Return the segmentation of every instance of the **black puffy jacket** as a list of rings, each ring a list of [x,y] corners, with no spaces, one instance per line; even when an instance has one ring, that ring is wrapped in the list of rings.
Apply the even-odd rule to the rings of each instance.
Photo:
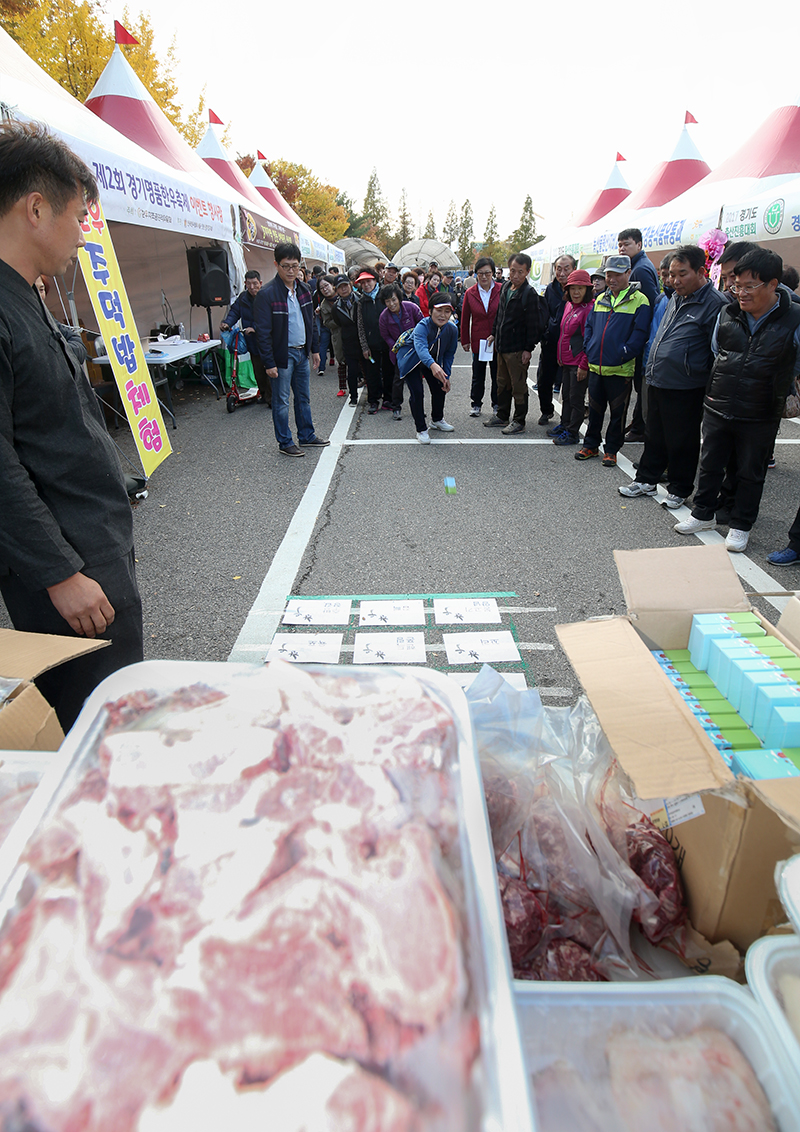
[[[755,334],[751,334],[747,318],[736,301],[722,309],[717,336],[718,355],[714,365],[705,402],[706,410],[726,419],[746,419],[756,421],[779,420],[794,376],[797,372],[795,333],[800,324],[800,305],[792,303],[787,294],[778,290],[779,304],[759,327]]]

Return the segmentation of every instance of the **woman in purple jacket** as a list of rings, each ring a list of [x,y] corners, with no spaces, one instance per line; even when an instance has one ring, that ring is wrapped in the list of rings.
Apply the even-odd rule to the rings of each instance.
[[[566,281],[565,289],[568,299],[562,318],[557,346],[557,357],[561,370],[561,388],[562,410],[559,424],[547,432],[556,446],[577,445],[585,413],[584,403],[588,384],[588,362],[583,349],[583,340],[586,320],[594,301],[591,275],[585,270],[573,270]]]
[[[392,389],[392,415],[394,420],[400,420],[402,416],[403,382],[399,375],[397,364],[397,355],[394,348],[402,333],[415,327],[423,318],[421,311],[415,303],[405,300],[404,292],[398,284],[394,283],[383,287],[378,295],[385,308],[379,316],[379,329],[382,337],[389,347],[394,368],[394,375]]]

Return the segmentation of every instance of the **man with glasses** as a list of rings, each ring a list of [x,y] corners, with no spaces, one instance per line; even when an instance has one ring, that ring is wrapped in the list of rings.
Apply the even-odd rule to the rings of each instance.
[[[468,289],[463,296],[460,324],[460,338],[463,349],[472,352],[472,379],[470,395],[471,404],[470,417],[480,417],[485,386],[487,360],[481,360],[480,351],[481,340],[485,343],[491,337],[503,286],[494,279],[496,265],[491,257],[480,257],[475,266],[477,285]],[[497,355],[493,352],[489,362],[491,389],[491,404],[494,413],[497,409]]]
[[[272,408],[274,429],[280,452],[288,456],[304,457],[303,447],[325,447],[331,442],[316,437],[310,410],[310,358],[315,369],[319,368],[318,333],[310,287],[298,280],[301,256],[300,250],[294,243],[279,243],[273,251],[278,275],[257,293],[254,306],[254,320],[258,350],[272,384]],[[289,392],[294,394],[294,410],[299,446],[294,443],[289,423]]]
[[[484,427],[501,428],[505,436],[524,432],[528,406],[527,374],[533,351],[545,329],[547,316],[543,301],[528,281],[532,260],[526,253],[519,253],[510,258],[509,279],[502,287],[492,335],[487,341],[487,346],[494,346],[498,361],[497,374],[497,413],[484,423]],[[514,417],[510,420],[512,399],[514,403]]]
[[[248,270],[245,275],[245,290],[241,292],[220,324],[220,330],[228,331],[240,320],[252,364],[255,377],[261,396],[261,403],[270,409],[272,402],[272,388],[263,363],[258,353],[254,323],[254,308],[255,298],[262,286],[260,273],[255,270]]]
[[[779,287],[784,265],[777,253],[756,247],[738,260],[734,270],[733,301],[721,311],[711,342],[716,358],[704,403],[703,442],[698,485],[690,518],[674,526],[678,533],[688,535],[715,528],[719,494],[728,464],[734,457],[736,469],[726,547],[731,552],[745,551],[758,512],[769,458],[778,430],[785,401],[797,368],[800,345],[800,306],[791,302],[788,292]]]
[[[553,392],[560,388],[559,366],[557,356],[557,347],[562,318],[566,307],[567,297],[565,293],[566,281],[572,271],[577,268],[577,261],[568,253],[556,259],[554,266],[554,277],[546,287],[544,293],[544,301],[547,307],[548,317],[547,328],[542,342],[537,377],[537,389],[541,414],[538,423],[542,425],[548,424],[554,415]]]

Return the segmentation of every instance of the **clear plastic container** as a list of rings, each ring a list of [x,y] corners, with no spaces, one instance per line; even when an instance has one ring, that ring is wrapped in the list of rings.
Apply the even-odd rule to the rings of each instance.
[[[796,933],[800,934],[800,853],[789,860],[783,867],[778,883],[778,892],[782,903],[794,927]]]
[[[480,1051],[472,1084],[479,1101],[479,1126],[482,1132],[536,1132],[528,1080],[523,1059],[493,855],[478,760],[466,701],[460,689],[446,676],[428,669],[403,669],[296,666],[301,671],[373,682],[383,674],[416,679],[430,697],[441,704],[454,720],[457,737],[457,761],[454,776],[463,887],[464,957],[470,985],[470,1006],[480,1025]],[[52,767],[9,838],[0,851],[0,920],[16,907],[28,870],[18,859],[29,839],[68,796],[97,758],[97,741],[106,719],[105,704],[142,688],[164,694],[198,683],[248,699],[256,706],[263,701],[271,679],[270,666],[157,661],[131,666],[110,676],[92,694],[61,748],[61,768]]]
[[[800,978],[800,941],[794,936],[772,936],[757,940],[748,950],[745,961],[745,969],[748,984],[757,1000],[767,1013],[771,1024],[792,1060],[796,1080],[800,1080],[800,1041],[787,1020],[779,980],[784,974],[791,974]]]
[[[530,1074],[536,1074],[562,1060],[571,1063],[594,1102],[596,1129],[620,1131],[614,1124],[605,1044],[614,1033],[636,1029],[664,1038],[686,1035],[701,1027],[716,1027],[732,1039],[751,1066],[766,1095],[780,1132],[800,1131],[800,1077],[793,1070],[791,1059],[770,1029],[768,1017],[749,992],[726,979],[708,976],[702,978],[669,980],[646,985],[610,984],[579,987],[575,984],[541,984],[515,992],[525,1058]]]

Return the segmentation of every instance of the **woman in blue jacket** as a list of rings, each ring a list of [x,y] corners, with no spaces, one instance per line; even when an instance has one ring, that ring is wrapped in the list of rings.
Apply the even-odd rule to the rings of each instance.
[[[443,418],[445,396],[450,389],[450,377],[458,339],[458,329],[450,320],[454,310],[452,296],[447,292],[437,292],[430,297],[430,315],[417,324],[409,340],[399,347],[397,354],[399,372],[408,387],[410,408],[415,422],[417,440],[423,444],[431,443],[424,408],[422,381],[424,377],[431,392],[431,429],[447,432],[455,431]]]

